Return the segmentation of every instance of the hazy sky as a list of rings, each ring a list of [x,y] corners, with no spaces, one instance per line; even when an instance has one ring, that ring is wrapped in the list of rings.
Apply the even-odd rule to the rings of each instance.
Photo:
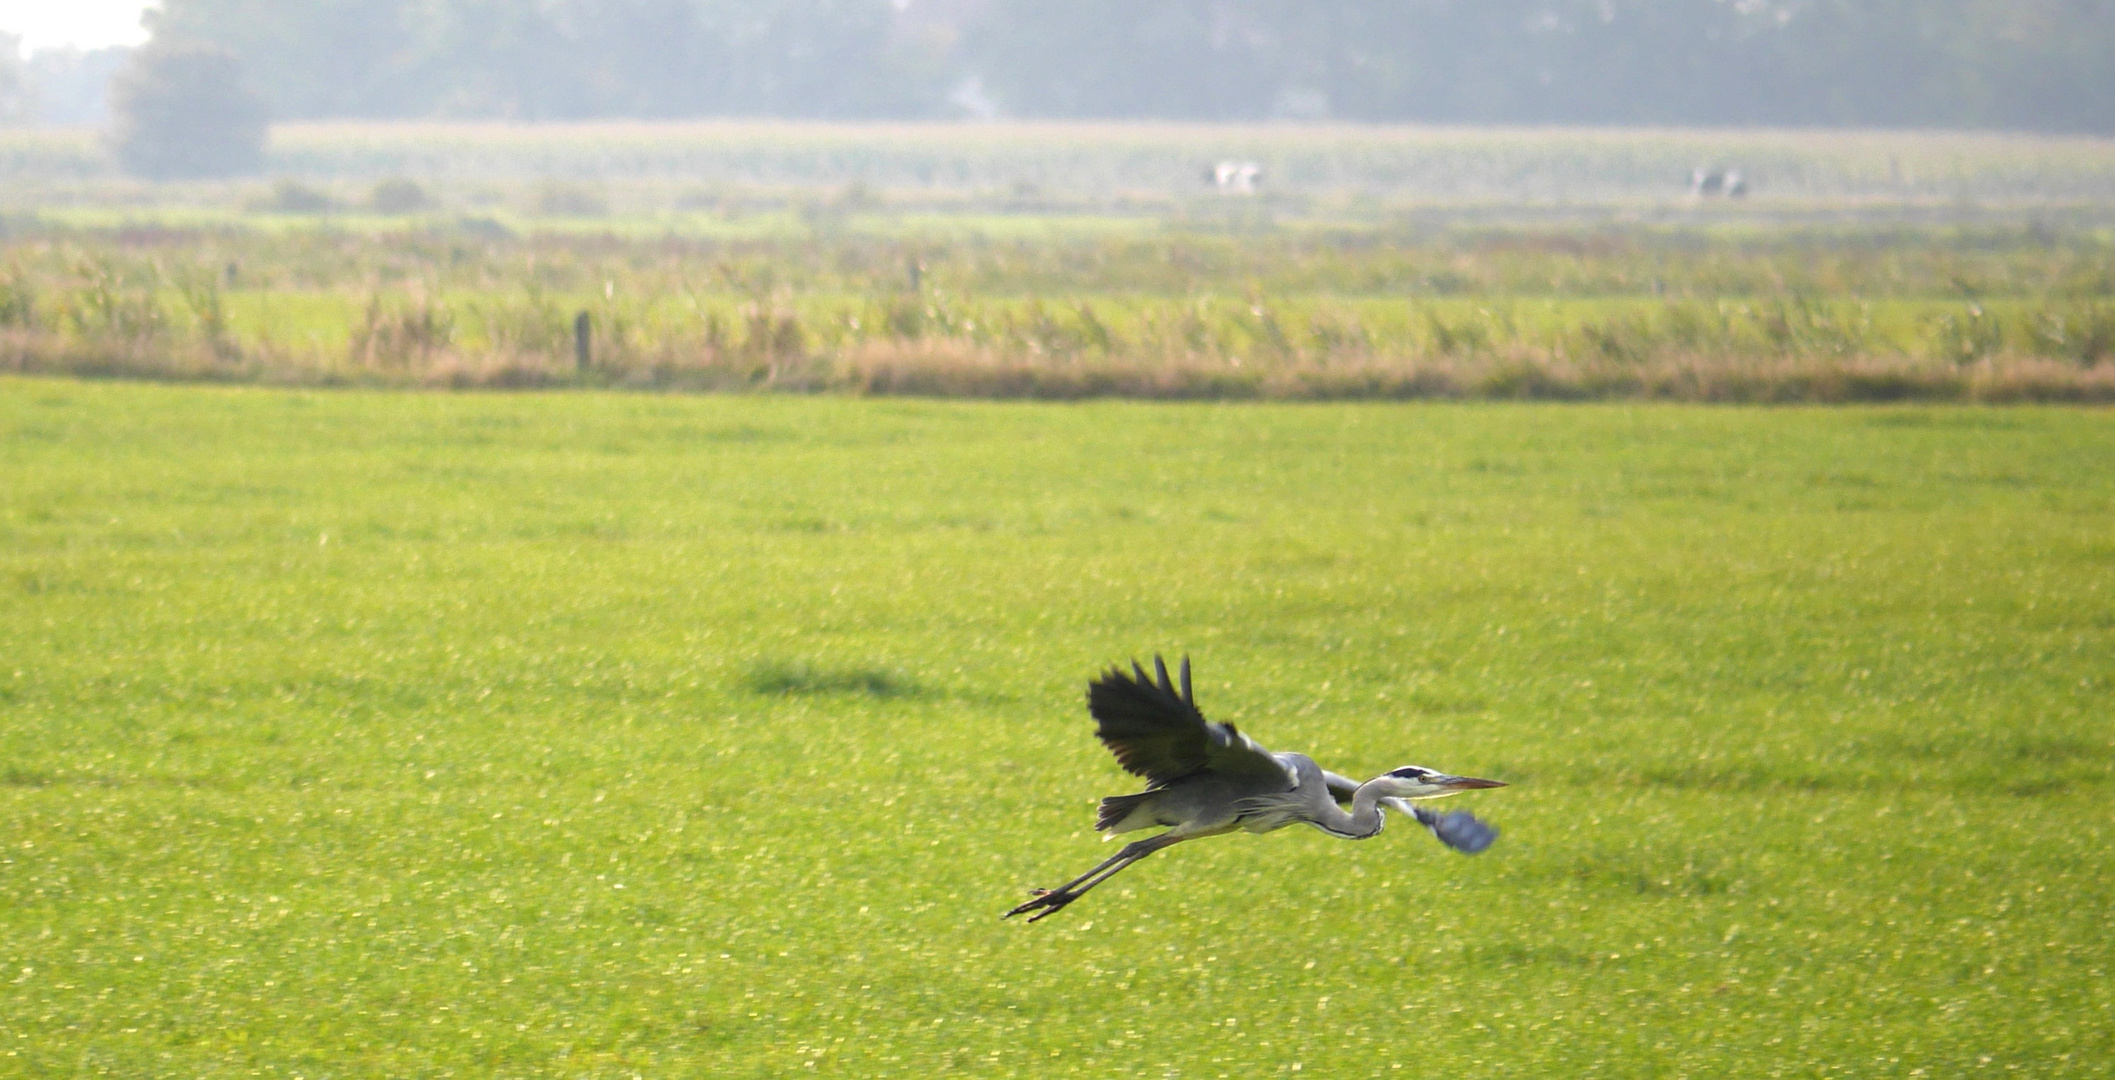
[[[0,0],[0,31],[22,36],[25,51],[70,45],[89,48],[120,44],[139,44],[146,36],[138,21],[145,8],[157,5],[135,0]]]

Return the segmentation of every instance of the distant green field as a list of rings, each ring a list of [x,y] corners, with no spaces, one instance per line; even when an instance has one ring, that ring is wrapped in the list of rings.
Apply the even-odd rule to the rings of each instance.
[[[960,216],[1145,219],[1198,213],[1217,202],[1203,176],[1219,160],[1254,161],[1264,174],[1260,204],[1284,219],[1378,219],[1414,208],[1483,209],[1598,220],[1610,215],[1771,221],[1782,215],[1902,215],[1966,221],[1987,213],[2047,216],[2089,208],[2102,225],[2115,194],[2115,139],[2089,137],[1934,131],[1465,127],[1415,125],[1030,122],[868,124],[734,121],[541,124],[343,121],[274,125],[261,175],[220,182],[148,184],[120,176],[101,133],[87,129],[0,129],[0,211],[88,212],[83,221],[182,218],[206,209],[224,214],[267,200],[274,180],[317,186],[351,214],[381,178],[409,178],[429,187],[446,213],[520,213],[550,184],[572,185],[621,220],[713,234],[752,230],[756,213],[837,200],[960,225]],[[1749,200],[1692,200],[1687,185],[1698,167],[1737,168],[1753,190]]]
[[[1031,405],[789,398],[325,393],[0,380],[0,1075],[357,1076],[1333,1076],[2105,1076],[2115,1069],[2114,823],[2115,425],[2105,411],[1944,409],[1729,410],[1680,407]],[[997,915],[1108,853],[1088,832],[1095,797],[1132,789],[1092,737],[1081,690],[1102,665],[1160,652],[1193,656],[1207,713],[1359,776],[1413,763],[1512,780],[1512,788],[1459,800],[1505,830],[1490,854],[1463,859],[1412,828],[1349,844],[1303,829],[1185,844],[1034,927]]]

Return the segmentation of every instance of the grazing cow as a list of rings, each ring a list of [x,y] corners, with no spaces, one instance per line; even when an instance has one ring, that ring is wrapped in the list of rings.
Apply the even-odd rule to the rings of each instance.
[[[1205,178],[1222,194],[1252,195],[1257,192],[1263,175],[1260,164],[1250,161],[1229,161],[1220,162],[1206,171]]]
[[[1699,167],[1692,171],[1689,188],[1692,196],[1700,199],[1716,195],[1731,198],[1742,198],[1748,193],[1748,183],[1739,169],[1727,169]]]

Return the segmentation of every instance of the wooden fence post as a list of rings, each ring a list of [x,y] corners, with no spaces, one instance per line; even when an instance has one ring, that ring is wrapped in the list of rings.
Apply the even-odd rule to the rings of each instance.
[[[590,314],[583,309],[576,316],[573,327],[576,364],[578,370],[584,372],[590,368],[592,361],[592,326]]]

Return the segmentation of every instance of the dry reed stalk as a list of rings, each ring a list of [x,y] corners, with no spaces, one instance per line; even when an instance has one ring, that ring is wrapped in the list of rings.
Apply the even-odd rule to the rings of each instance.
[[[1994,404],[2034,403],[2115,404],[2115,364],[2104,363],[2088,368],[2037,358],[2013,358],[2002,362],[1988,361],[1969,371],[1971,399],[1981,403]]]
[[[1136,359],[1119,356],[1065,360],[1010,354],[957,341],[927,339],[915,342],[866,343],[841,356],[835,387],[861,394],[947,397],[1069,399],[1100,397],[1167,399],[1381,400],[1392,399],[1658,400],[1742,404],[1895,402],[2115,402],[2115,366],[2086,368],[2023,357],[1992,358],[1966,367],[1903,356],[1805,357],[1679,356],[1632,363],[1571,359],[1540,351],[1516,350],[1497,355],[1368,357],[1352,363],[1299,363],[1239,368],[1225,360],[1193,356]]]
[[[256,358],[222,344],[196,341],[173,343],[104,338],[80,338],[45,331],[18,329],[0,330],[0,371],[37,375],[71,376],[76,378],[188,382],[247,382],[265,379],[268,373]]]

